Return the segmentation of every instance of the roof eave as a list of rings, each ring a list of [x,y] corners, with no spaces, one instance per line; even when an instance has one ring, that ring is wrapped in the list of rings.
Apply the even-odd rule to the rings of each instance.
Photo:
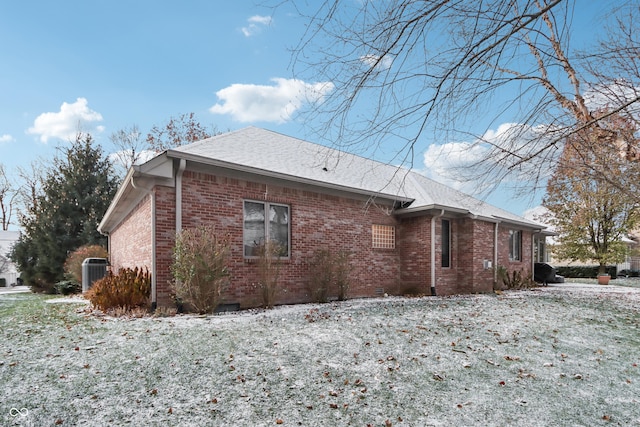
[[[130,191],[129,189],[131,180],[135,172],[135,167],[133,166],[128,170],[126,175],[112,200],[109,206],[97,228],[98,232],[102,234],[108,234],[109,230],[107,230],[109,224],[111,219],[114,215],[118,208],[122,199],[123,199],[125,192]]]
[[[525,221],[521,221],[509,218],[501,217],[493,215],[491,216],[486,216],[478,215],[466,209],[437,204],[430,204],[421,206],[411,207],[400,209],[395,212],[396,215],[405,217],[428,214],[437,214],[444,211],[445,214],[460,216],[468,216],[472,218],[494,223],[505,223],[515,225],[532,230],[538,230],[545,233],[551,233],[546,230],[546,226],[536,223]],[[554,235],[552,233],[547,235]]]
[[[319,187],[337,191],[356,194],[369,197],[386,199],[392,202],[399,202],[405,204],[409,204],[415,200],[409,197],[378,191],[374,191],[353,187],[331,183],[324,181],[306,178],[302,178],[297,176],[239,164],[173,150],[167,150],[166,155],[171,158],[179,159],[183,159],[187,161],[245,173],[255,175],[307,185]]]
[[[413,207],[410,206],[406,208],[399,209],[394,212],[396,215],[405,217],[410,216],[422,215],[427,214],[437,214],[443,211],[446,213],[451,214],[458,216],[462,216],[470,214],[470,211],[466,209],[453,207],[437,204],[431,204],[429,205],[425,205]]]

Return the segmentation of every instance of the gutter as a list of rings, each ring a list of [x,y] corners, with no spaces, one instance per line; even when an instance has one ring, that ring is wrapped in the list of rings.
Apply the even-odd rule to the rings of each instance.
[[[441,218],[444,214],[446,210],[442,209],[438,215],[433,215],[431,219],[431,254],[430,252],[431,262],[431,295],[436,297],[436,290],[435,283],[436,279],[435,250],[436,250],[435,239],[436,219]]]
[[[151,260],[151,310],[154,311],[157,307],[157,283],[156,274],[157,270],[156,255],[156,202],[155,193],[150,190],[152,189],[142,186],[136,185],[133,174],[130,178],[131,187],[142,190],[151,197],[151,245],[152,249]]]
[[[494,245],[493,268],[493,281],[494,289],[496,289],[498,279],[497,275],[498,269],[498,247],[499,227],[500,221],[496,221],[494,229]]]

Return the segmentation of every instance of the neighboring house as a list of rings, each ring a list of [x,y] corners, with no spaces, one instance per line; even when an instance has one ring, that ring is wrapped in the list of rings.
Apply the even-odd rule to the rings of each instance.
[[[279,278],[281,290],[277,296],[277,304],[309,302],[309,263],[317,249],[346,250],[350,251],[351,279],[350,297],[369,297],[386,294],[418,293],[444,295],[463,293],[492,292],[496,265],[532,272],[534,240],[544,241],[544,226],[490,205],[431,180],[420,174],[259,128],[250,127],[168,150],[143,164],[131,168],[99,226],[99,231],[108,236],[111,267],[116,270],[123,267],[146,266],[152,273],[152,302],[161,306],[172,305],[170,285],[172,253],[176,231],[203,225],[214,225],[219,233],[228,235],[231,243],[230,275],[232,284],[224,294],[224,303],[252,307],[262,304],[254,245],[265,239],[276,240],[285,247]]]
[[[20,233],[17,231],[0,231],[0,279],[5,279],[0,281],[0,285],[1,287],[3,282],[5,286],[13,286],[17,285],[18,277],[17,267],[9,260],[8,255],[14,243],[18,241]]]

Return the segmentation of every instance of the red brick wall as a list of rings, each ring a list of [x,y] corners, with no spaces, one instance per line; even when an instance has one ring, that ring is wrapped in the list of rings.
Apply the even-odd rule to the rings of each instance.
[[[151,200],[149,195],[140,202],[124,220],[120,223],[118,227],[111,232],[110,239],[109,255],[110,259],[111,268],[115,273],[121,268],[127,267],[132,268],[136,267],[147,268],[151,271],[152,265],[151,214]]]
[[[280,271],[281,289],[277,296],[277,304],[296,303],[310,301],[309,282],[309,262],[312,258],[315,250],[327,248],[333,251],[345,249],[351,252],[350,261],[352,267],[350,297],[373,296],[380,292],[397,293],[400,271],[398,250],[371,249],[371,224],[396,225],[396,220],[385,210],[362,201],[303,190],[280,187],[226,177],[186,171],[183,176],[182,199],[183,229],[205,224],[214,225],[220,233],[228,233],[231,239],[231,258],[230,262],[231,286],[224,296],[224,303],[240,303],[243,308],[262,305],[260,289],[256,286],[258,279],[257,261],[243,258],[243,200],[261,200],[289,205],[290,211],[291,258],[283,261]],[[168,303],[171,255],[175,226],[175,211],[173,207],[174,190],[156,187],[157,231],[158,245],[157,249],[158,263],[157,271],[158,301],[160,305]]]
[[[495,223],[468,218],[445,218],[435,218],[435,286],[437,295],[446,295],[472,293],[484,293],[493,291],[494,269],[484,269],[484,260],[491,261],[494,268],[494,249]],[[429,295],[431,286],[430,251],[431,216],[426,217],[408,218],[401,221],[401,236],[398,242],[401,259],[401,288]],[[522,253],[522,261],[509,261],[509,228],[499,224],[498,247],[498,264],[510,270],[522,270],[530,273],[532,256],[531,245],[532,233],[523,230]],[[451,241],[451,257],[450,268],[442,267],[442,233],[441,229],[442,219],[448,219],[450,223]]]
[[[396,219],[390,215],[388,207],[368,204],[364,201],[324,194],[309,190],[294,189],[225,177],[187,171],[183,174],[182,228],[191,228],[201,224],[214,225],[219,231],[231,236],[231,257],[230,262],[231,286],[224,295],[224,303],[240,303],[242,308],[260,306],[262,299],[258,283],[258,268],[256,260],[245,259],[243,255],[243,200],[261,200],[289,205],[290,210],[291,258],[283,261],[280,272],[281,288],[277,296],[277,304],[310,302],[309,281],[309,263],[316,249],[349,250],[352,270],[349,297],[368,297],[382,294],[431,293],[431,216]],[[491,292],[493,288],[493,269],[484,269],[483,260],[493,261],[494,223],[464,218],[449,218],[451,226],[451,267],[441,268],[441,217],[435,220],[436,257],[436,291],[438,295],[484,292]],[[110,261],[115,268],[142,266],[151,267],[151,202],[147,196],[111,234]],[[170,264],[175,235],[175,188],[156,186],[154,190],[156,209],[156,242],[157,262],[156,269],[157,301],[159,305],[172,305]],[[522,261],[510,263],[508,255],[508,227],[500,225],[498,241],[499,265],[531,271],[531,232],[523,232]],[[372,223],[396,226],[396,249],[373,249],[371,239]]]
[[[170,268],[172,261],[172,257],[176,231],[175,201],[176,197],[175,188],[160,186],[156,186],[154,189],[156,208],[156,278],[157,302],[159,306],[172,306],[173,302],[171,296],[172,292],[170,286],[172,279]],[[188,209],[184,214],[188,214]]]
[[[431,295],[431,247],[430,243],[431,237],[431,217],[415,217],[402,219],[398,241],[397,241],[400,252],[401,262],[401,287],[400,291],[403,293]],[[435,252],[439,252],[438,248]]]
[[[516,226],[511,226],[502,224],[499,226],[498,251],[499,265],[505,267],[510,271],[516,270],[531,274],[533,256],[532,245],[533,233],[524,231],[522,233],[521,261],[511,261],[509,258],[509,230],[521,230]]]

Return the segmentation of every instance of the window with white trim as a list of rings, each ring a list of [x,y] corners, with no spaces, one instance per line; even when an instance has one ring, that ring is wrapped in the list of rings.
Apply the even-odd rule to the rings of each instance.
[[[521,261],[522,236],[522,230],[509,230],[509,257],[510,261]]]
[[[395,226],[372,224],[372,248],[383,249],[395,249]]]
[[[245,257],[254,257],[258,256],[260,246],[269,241],[279,244],[281,257],[290,257],[290,235],[289,206],[280,204],[256,201],[244,201],[243,224],[243,244]]]

